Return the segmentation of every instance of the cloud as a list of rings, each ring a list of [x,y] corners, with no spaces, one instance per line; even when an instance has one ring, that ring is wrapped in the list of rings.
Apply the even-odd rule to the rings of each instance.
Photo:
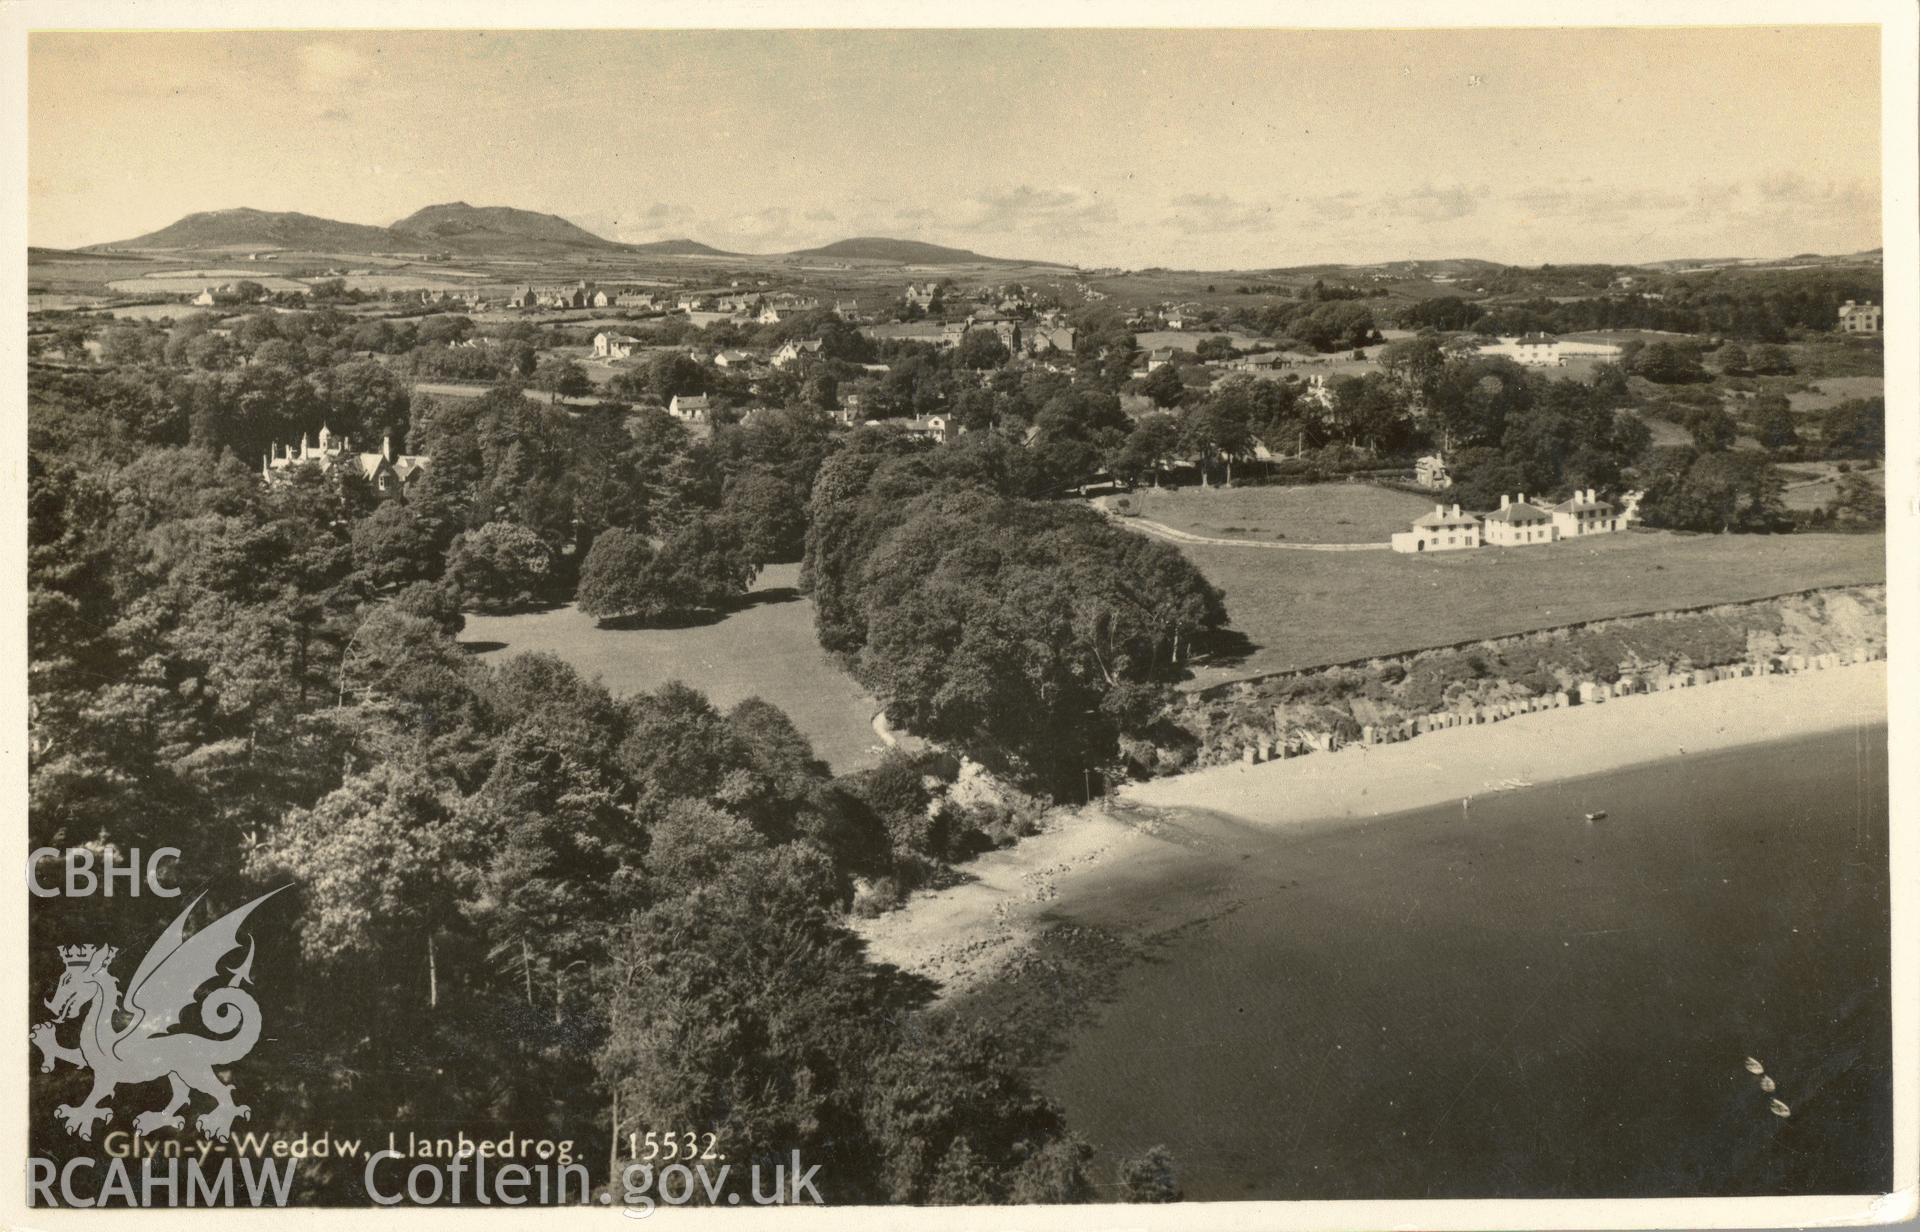
[[[1385,199],[1381,204],[1381,212],[1430,224],[1452,221],[1475,213],[1490,192],[1484,185],[1474,188],[1458,185],[1441,188],[1429,185],[1413,192]]]
[[[1277,221],[1273,205],[1244,202],[1228,195],[1216,193],[1192,193],[1176,196],[1171,203],[1171,211],[1164,220],[1166,225],[1189,235],[1228,232],[1264,231],[1273,227]]]
[[[812,222],[832,222],[838,220],[838,216],[834,211],[827,209],[814,209],[806,212],[803,216],[805,220]]]
[[[937,216],[946,229],[971,233],[1020,233],[1038,236],[1077,236],[1087,229],[1112,224],[1118,219],[1115,208],[1096,194],[1074,187],[1039,187],[1023,184],[1004,189],[973,194]]]

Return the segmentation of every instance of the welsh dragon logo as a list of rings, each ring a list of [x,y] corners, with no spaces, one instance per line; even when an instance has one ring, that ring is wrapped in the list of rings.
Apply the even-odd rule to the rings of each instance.
[[[93,1090],[81,1106],[61,1105],[54,1112],[70,1132],[90,1141],[95,1123],[111,1121],[114,1111],[104,1105],[119,1085],[150,1082],[164,1076],[171,1082],[171,1095],[165,1108],[139,1113],[132,1123],[140,1135],[185,1125],[181,1114],[195,1090],[211,1095],[217,1104],[195,1120],[200,1133],[225,1141],[235,1118],[249,1117],[251,1108],[233,1102],[233,1088],[218,1078],[214,1069],[246,1057],[260,1036],[261,1009],[253,996],[238,986],[250,982],[254,948],[249,937],[246,958],[226,976],[226,984],[198,997],[200,988],[223,975],[217,964],[239,945],[238,931],[251,912],[279,889],[235,909],[187,937],[186,920],[203,895],[195,897],[147,951],[133,975],[122,1004],[120,988],[110,968],[118,950],[89,944],[59,948],[66,969],[46,1006],[55,1017],[32,1028],[31,1039],[42,1055],[41,1072],[50,1072],[59,1059],[94,1072]],[[59,1044],[56,1026],[83,1012],[78,1049]],[[217,1036],[176,1031],[186,1010],[198,1004],[200,1024]]]

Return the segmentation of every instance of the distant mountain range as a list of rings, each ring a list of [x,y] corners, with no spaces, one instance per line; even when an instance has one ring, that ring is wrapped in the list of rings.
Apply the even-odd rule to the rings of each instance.
[[[550,257],[598,252],[667,256],[736,257],[755,255],[729,252],[686,238],[631,244],[606,239],[556,215],[501,206],[478,207],[455,202],[428,206],[386,228],[344,223],[299,213],[279,213],[241,208],[192,213],[167,227],[139,237],[82,250],[149,250],[199,252],[251,248],[355,253],[440,252],[479,257]],[[1008,260],[918,241],[864,237],[771,257],[932,265],[973,264],[1036,265],[1052,263]]]

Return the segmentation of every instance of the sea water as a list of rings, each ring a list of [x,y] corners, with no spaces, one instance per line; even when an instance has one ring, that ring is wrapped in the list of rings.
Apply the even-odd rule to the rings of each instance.
[[[1875,727],[1662,762],[1357,824],[1276,832],[1205,814],[1182,818],[1189,840],[1175,854],[1104,872],[1057,913],[1082,923],[1125,925],[1151,903],[1157,918],[1203,921],[1168,933],[1126,970],[1044,1079],[1074,1128],[1102,1147],[1102,1180],[1118,1158],[1161,1143],[1173,1150],[1188,1199],[1661,1196],[1868,1192],[1891,1186],[1887,730]],[[1743,1062],[1758,1059],[1777,1087],[1770,1095]]]

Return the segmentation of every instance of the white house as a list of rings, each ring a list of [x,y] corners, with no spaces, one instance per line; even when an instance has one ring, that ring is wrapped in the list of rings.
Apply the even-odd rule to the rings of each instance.
[[[712,359],[716,367],[727,368],[743,367],[750,364],[753,358],[752,354],[742,350],[731,349],[718,351]]]
[[[1616,358],[1623,352],[1619,345],[1560,339],[1548,334],[1528,334],[1515,337],[1503,337],[1494,343],[1478,347],[1478,354],[1505,356],[1525,366],[1563,366],[1569,357]]]
[[[191,301],[193,305],[201,307],[210,307],[215,305],[216,301],[212,288],[205,289]]]
[[[669,402],[668,411],[672,417],[688,423],[706,423],[710,417],[710,399],[704,395],[677,395]]]
[[[628,358],[642,344],[640,339],[632,336],[602,332],[593,337],[592,353],[595,358],[611,360]]]
[[[1147,357],[1146,372],[1151,373],[1167,363],[1172,362],[1173,354],[1173,348],[1157,348],[1150,351]]]
[[[783,368],[803,358],[817,358],[823,348],[820,340],[795,341],[790,339],[775,352],[772,358],[774,366]]]
[[[1481,542],[1481,519],[1476,515],[1462,511],[1456,503],[1450,508],[1437,504],[1432,511],[1414,520],[1411,531],[1393,534],[1390,542],[1393,551],[1405,553],[1457,550],[1479,547]]]
[[[1553,505],[1549,509],[1557,538],[1570,538],[1594,534],[1614,532],[1622,528],[1623,521],[1617,514],[1612,504],[1598,499],[1595,489],[1589,488],[1575,493],[1569,500]]]
[[[1553,514],[1527,501],[1524,492],[1515,499],[1502,495],[1500,508],[1484,516],[1482,538],[1489,546],[1520,546],[1553,542],[1556,536]]]
[[[1841,332],[1856,333],[1878,333],[1882,331],[1883,314],[1880,306],[1872,303],[1858,303],[1848,299],[1838,310],[1838,328]]]

